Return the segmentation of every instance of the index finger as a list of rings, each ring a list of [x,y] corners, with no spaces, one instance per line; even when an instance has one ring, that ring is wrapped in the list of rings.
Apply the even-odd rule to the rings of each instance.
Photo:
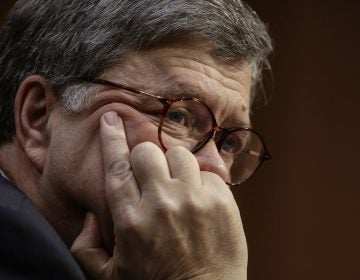
[[[127,144],[125,130],[121,118],[114,112],[107,112],[101,117],[100,124],[100,135],[102,147],[103,163],[105,179],[105,192],[110,211],[113,215],[116,210],[122,211],[120,208],[137,203],[140,198],[140,193],[130,165],[129,156],[129,149]]]

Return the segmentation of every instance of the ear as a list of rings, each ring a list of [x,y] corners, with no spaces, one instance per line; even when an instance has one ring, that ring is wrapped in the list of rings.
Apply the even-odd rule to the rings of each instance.
[[[14,113],[16,129],[16,137],[19,143],[22,147],[26,155],[30,161],[41,174],[44,167],[47,155],[49,142],[47,130],[47,126],[49,122],[49,118],[52,110],[58,102],[55,92],[45,78],[41,76],[33,75],[25,79],[20,86],[15,99],[14,108]]]

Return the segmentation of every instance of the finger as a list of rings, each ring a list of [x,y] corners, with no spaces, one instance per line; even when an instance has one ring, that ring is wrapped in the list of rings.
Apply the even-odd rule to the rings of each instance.
[[[124,128],[121,118],[114,112],[108,112],[103,115],[100,121],[100,134],[102,146],[103,161],[105,177],[105,187],[106,197],[109,205],[110,211],[116,210],[120,207],[135,203],[139,200],[140,196],[139,190],[135,180],[133,174],[129,160],[129,151]]]
[[[110,257],[107,253],[101,246],[101,236],[98,224],[96,220],[95,215],[91,213],[87,213],[85,219],[83,229],[82,231],[76,239],[71,247],[71,251],[74,256],[81,266],[87,275],[94,279],[99,279],[105,275],[108,266],[109,268],[108,264]],[[102,280],[107,278],[101,278]]]
[[[194,155],[189,151],[185,148],[181,146],[177,146],[168,150],[166,153],[166,156],[172,178],[176,178],[187,184],[192,185],[196,185],[201,186],[202,184],[200,174],[200,170],[199,165]]]
[[[216,197],[221,197],[225,199],[229,199],[230,201],[234,201],[235,205],[236,205],[231,189],[229,187],[221,177],[215,173],[206,171],[201,171],[200,174],[202,183],[207,190],[207,194],[212,194]]]
[[[217,174],[212,172],[206,171],[201,171],[200,174],[203,184],[207,184],[217,188],[222,188],[226,187],[226,191],[230,191],[231,192],[228,186],[222,178]]]
[[[221,177],[214,173],[206,171],[201,171],[201,176],[203,184],[206,189],[207,197],[207,203],[212,206],[216,205],[216,214],[214,214],[213,218],[216,219],[215,215],[219,215],[219,219],[226,220],[238,229],[237,232],[238,236],[244,241],[245,251],[246,253],[246,243],[245,232],[244,234],[240,213],[240,211],[234,196],[229,186],[223,181]]]
[[[157,182],[162,182],[170,179],[170,174],[166,158],[163,152],[159,147],[154,144],[150,142],[139,143],[132,151],[130,161],[137,181],[142,190],[150,185],[153,186]]]

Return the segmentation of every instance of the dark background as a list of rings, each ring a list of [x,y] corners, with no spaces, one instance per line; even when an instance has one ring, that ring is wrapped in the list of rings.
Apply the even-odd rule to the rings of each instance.
[[[360,1],[334,0],[248,0],[251,5],[268,25],[275,43],[275,52],[271,59],[273,68],[274,82],[268,89],[269,105],[257,108],[254,121],[256,126],[263,133],[273,157],[272,161],[266,163],[256,176],[234,192],[239,202],[249,246],[249,280],[360,280],[360,248],[359,203],[360,193],[359,189],[360,125],[359,111],[360,97],[359,84],[360,46]],[[2,18],[14,1],[0,0],[0,13]]]

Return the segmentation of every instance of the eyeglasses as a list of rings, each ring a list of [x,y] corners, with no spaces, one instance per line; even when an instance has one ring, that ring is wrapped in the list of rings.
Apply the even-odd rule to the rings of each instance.
[[[158,127],[158,138],[161,145],[164,150],[179,145],[183,146],[193,153],[195,153],[205,146],[213,138],[218,151],[227,169],[228,177],[226,181],[229,186],[236,186],[240,184],[250,177],[260,166],[266,160],[270,160],[271,157],[266,148],[264,141],[258,132],[248,127],[239,127],[225,128],[217,124],[214,114],[206,104],[194,97],[170,97],[158,96],[139,90],[117,83],[101,79],[96,79],[91,83],[113,87],[124,90],[134,94],[140,94],[150,100],[144,101],[144,103],[151,104],[150,107],[155,111],[159,111],[160,116]],[[129,104],[138,111],[139,109]]]

